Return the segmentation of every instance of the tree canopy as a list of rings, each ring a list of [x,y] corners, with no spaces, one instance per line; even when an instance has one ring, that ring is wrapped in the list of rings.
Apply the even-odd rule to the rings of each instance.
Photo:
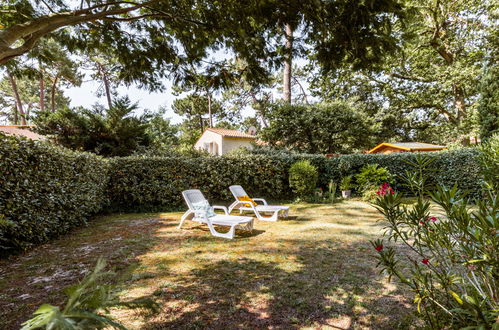
[[[353,62],[356,67],[366,66],[381,60],[383,53],[395,47],[396,40],[392,37],[390,27],[393,16],[401,13],[401,6],[394,0],[374,1],[338,0],[334,1],[294,0],[287,2],[272,0],[263,2],[248,0],[207,1],[171,0],[114,1],[86,0],[79,2],[59,0],[33,1],[7,1],[1,8],[0,25],[4,27],[0,32],[0,64],[6,64],[8,60],[30,52],[40,40],[50,35],[58,40],[72,52],[79,50],[89,51],[95,49],[112,53],[121,65],[120,78],[126,83],[137,82],[152,89],[161,89],[160,79],[167,76],[185,63],[196,63],[206,58],[208,53],[222,49],[229,50],[246,63],[246,76],[258,81],[272,69],[280,65],[283,54],[280,41],[282,34],[278,32],[285,23],[296,19],[298,13],[303,26],[301,39],[316,53],[317,61],[328,69],[341,62]]]

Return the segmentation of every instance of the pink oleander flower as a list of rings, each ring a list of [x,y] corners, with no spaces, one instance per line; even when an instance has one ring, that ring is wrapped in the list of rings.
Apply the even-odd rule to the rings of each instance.
[[[377,245],[375,248],[376,251],[381,252],[383,250],[384,246],[382,245]]]
[[[380,186],[379,190],[375,193],[379,196],[384,196],[387,194],[394,194],[395,192],[390,186],[388,183],[384,183]]]

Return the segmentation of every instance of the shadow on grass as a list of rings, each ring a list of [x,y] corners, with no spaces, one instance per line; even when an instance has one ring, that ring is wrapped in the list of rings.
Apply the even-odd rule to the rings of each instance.
[[[248,238],[258,236],[266,232],[263,230],[258,230],[253,228],[251,232],[246,230],[236,229],[236,232],[233,239],[244,238]],[[207,237],[197,237],[199,238],[208,241],[212,240],[213,238],[209,229],[207,225],[202,224],[200,225],[194,225],[190,227],[186,227],[185,230],[192,230],[193,232],[197,231],[206,233]],[[230,228],[225,226],[215,226],[216,230],[221,233],[225,233],[228,232]]]
[[[293,257],[300,261],[300,268],[293,270],[283,270],[278,263],[259,261],[243,257],[236,260],[221,260],[194,270],[186,277],[176,282],[177,286],[166,290],[158,290],[154,293],[164,306],[160,315],[148,321],[145,329],[190,329],[194,328],[227,329],[268,328],[287,329],[308,326],[324,326],[341,329],[356,327],[368,327],[383,328],[396,328],[401,320],[396,316],[410,312],[397,298],[375,293],[383,291],[383,283],[378,280],[374,263],[367,264],[347,261],[352,249],[365,248],[365,244],[342,248],[309,246],[305,245],[294,251],[286,250],[281,253]],[[294,243],[301,247],[302,242],[298,241]],[[371,313],[375,315],[376,320],[372,320]],[[177,301],[172,305],[168,304],[172,300]],[[178,308],[183,304],[185,308]]]
[[[33,312],[44,303],[60,306],[66,299],[64,289],[80,280],[94,268],[97,259],[101,257],[107,260],[107,270],[115,271],[118,275],[111,280],[112,283],[120,285],[123,281],[131,277],[133,272],[140,266],[139,258],[150,251],[161,240],[153,234],[161,228],[175,227],[174,223],[166,223],[156,216],[150,214],[136,215],[114,215],[95,217],[88,227],[74,229],[67,234],[59,238],[20,255],[14,256],[0,261],[0,330],[19,329],[21,323],[32,317]],[[1,285],[4,279],[7,285]]]

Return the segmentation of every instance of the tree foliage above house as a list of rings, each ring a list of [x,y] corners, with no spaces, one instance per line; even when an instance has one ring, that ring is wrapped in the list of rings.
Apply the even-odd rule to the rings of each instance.
[[[371,144],[370,138],[372,127],[370,121],[357,111],[351,103],[339,101],[329,103],[306,105],[275,104],[266,112],[270,122],[269,127],[264,128],[261,132],[261,138],[273,146],[279,146],[306,153],[346,153],[367,148]]]

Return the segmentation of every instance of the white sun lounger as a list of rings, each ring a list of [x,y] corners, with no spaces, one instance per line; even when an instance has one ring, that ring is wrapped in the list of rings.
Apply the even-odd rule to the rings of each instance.
[[[241,214],[244,211],[250,211],[254,212],[258,220],[273,221],[278,221],[279,212],[285,218],[288,216],[289,206],[279,206],[269,205],[265,199],[261,198],[251,198],[256,202],[258,201],[264,204],[255,206],[251,202],[247,201],[240,201],[237,197],[248,196],[243,188],[239,185],[233,185],[229,187],[229,188],[235,199],[235,200],[229,207],[229,213],[236,209],[240,210]],[[265,216],[260,213],[272,213],[272,216]]]
[[[207,224],[213,236],[231,239],[234,237],[235,228],[251,231],[253,230],[253,218],[245,216],[231,216],[225,206],[213,206],[213,209],[220,209],[224,211],[224,215],[217,214],[217,215],[209,217],[206,210],[199,210],[195,209],[194,204],[205,201],[207,201],[199,189],[188,190],[183,191],[182,194],[189,208],[182,217],[178,228],[181,228],[185,220],[191,220]],[[215,230],[214,225],[231,227],[227,233],[221,233]]]

